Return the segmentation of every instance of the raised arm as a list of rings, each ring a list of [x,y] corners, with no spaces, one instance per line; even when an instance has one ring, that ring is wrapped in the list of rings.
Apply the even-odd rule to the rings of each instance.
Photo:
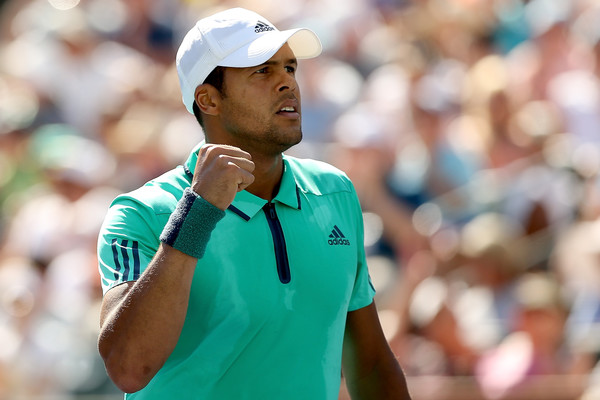
[[[387,400],[411,400],[408,390],[405,377],[396,358],[390,348],[382,331],[374,301],[368,306],[348,313],[343,348],[343,372],[348,390],[353,400],[366,400],[370,399]]]
[[[182,232],[163,231],[162,241],[155,255],[137,280],[115,286],[106,293],[103,300],[100,319],[101,327],[98,342],[99,351],[104,361],[108,375],[119,388],[126,392],[135,392],[145,387],[160,369],[175,348],[185,321],[193,276],[199,255],[199,251],[187,251],[190,242],[198,242],[196,235],[208,238],[211,232],[202,232],[202,217],[186,224],[181,223],[189,214],[183,213],[174,225],[180,228]],[[200,149],[192,184],[193,196],[199,195],[211,206],[224,211],[233,200],[236,193],[251,184],[254,178],[252,172],[254,167],[249,154],[239,149],[228,146],[207,145]],[[185,235],[193,240],[178,240]],[[165,230],[169,229],[170,220]]]

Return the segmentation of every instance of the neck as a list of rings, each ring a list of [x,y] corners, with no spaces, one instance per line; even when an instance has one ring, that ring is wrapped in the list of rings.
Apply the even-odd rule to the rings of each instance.
[[[251,185],[246,188],[247,191],[265,200],[271,201],[277,194],[283,173],[283,159],[281,154],[276,157],[265,157],[260,155],[252,154],[252,160],[255,164],[255,169],[253,173],[255,180]]]

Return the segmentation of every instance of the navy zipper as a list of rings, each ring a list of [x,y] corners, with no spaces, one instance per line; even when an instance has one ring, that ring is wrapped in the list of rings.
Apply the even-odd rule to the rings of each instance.
[[[289,283],[291,279],[290,269],[287,254],[287,250],[283,231],[275,210],[275,203],[269,202],[262,208],[266,216],[273,238],[277,269],[280,281],[285,284]]]

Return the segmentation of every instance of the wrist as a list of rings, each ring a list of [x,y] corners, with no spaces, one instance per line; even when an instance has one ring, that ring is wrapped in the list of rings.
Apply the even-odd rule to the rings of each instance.
[[[160,241],[182,252],[198,259],[203,256],[211,234],[217,224],[225,215],[225,211],[216,207],[204,199],[190,188],[186,188],[174,211],[171,215],[160,236]]]

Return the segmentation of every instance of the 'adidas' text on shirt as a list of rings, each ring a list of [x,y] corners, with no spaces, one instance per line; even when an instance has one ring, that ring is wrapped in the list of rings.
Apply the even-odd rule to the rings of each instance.
[[[328,244],[331,245],[343,245],[347,246],[351,244],[349,240],[345,238],[345,236],[342,232],[337,225],[334,225],[332,232],[329,236]]]

